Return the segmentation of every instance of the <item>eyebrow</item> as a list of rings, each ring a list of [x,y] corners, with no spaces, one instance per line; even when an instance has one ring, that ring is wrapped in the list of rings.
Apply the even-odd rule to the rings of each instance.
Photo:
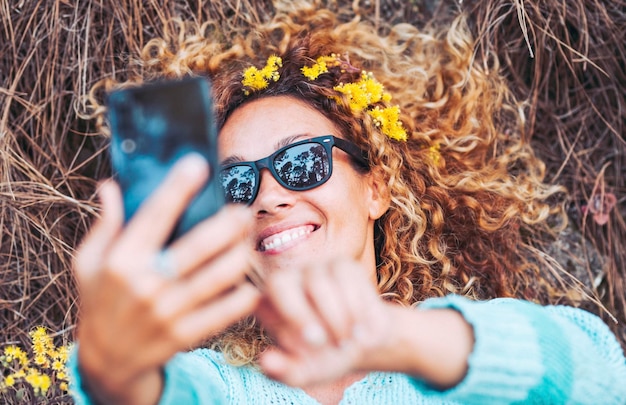
[[[278,141],[274,146],[274,151],[278,150],[295,142],[303,138],[309,137],[313,136],[309,133],[305,133],[301,134],[298,134],[286,137]],[[241,155],[231,155],[220,162],[220,166],[224,166],[229,164],[236,163],[247,162]]]

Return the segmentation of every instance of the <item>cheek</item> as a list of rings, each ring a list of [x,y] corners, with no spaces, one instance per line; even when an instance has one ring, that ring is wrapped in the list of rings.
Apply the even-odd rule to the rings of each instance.
[[[337,182],[330,182],[332,186],[332,192],[330,187],[326,203],[331,211],[336,211],[336,220],[349,229],[357,229],[362,231],[367,224],[369,219],[369,190],[364,178],[358,175],[347,176],[343,173],[336,178]]]

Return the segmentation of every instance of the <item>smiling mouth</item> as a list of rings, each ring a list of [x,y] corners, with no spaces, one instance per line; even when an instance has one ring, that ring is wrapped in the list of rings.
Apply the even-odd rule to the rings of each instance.
[[[287,245],[291,244],[296,241],[305,237],[317,229],[312,225],[308,225],[290,229],[270,236],[261,241],[259,245],[259,251],[264,252],[264,251],[275,250]]]

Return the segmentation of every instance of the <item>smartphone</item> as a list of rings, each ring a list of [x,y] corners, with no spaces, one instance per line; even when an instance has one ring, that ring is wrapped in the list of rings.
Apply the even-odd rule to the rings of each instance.
[[[179,237],[199,222],[211,216],[224,205],[224,194],[218,177],[217,134],[214,117],[211,84],[207,78],[195,77],[178,80],[151,82],[138,87],[116,90],[107,95],[106,102],[111,133],[110,153],[113,175],[120,185],[123,195],[125,221],[129,220],[141,205],[160,184],[176,161],[188,153],[195,152],[203,156],[210,166],[210,177],[180,217],[168,243]]]

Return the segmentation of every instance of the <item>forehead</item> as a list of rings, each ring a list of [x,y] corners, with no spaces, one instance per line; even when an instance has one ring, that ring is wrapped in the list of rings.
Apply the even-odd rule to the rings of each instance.
[[[327,117],[304,102],[295,98],[286,96],[278,96],[259,99],[246,104],[233,112],[222,128],[218,139],[220,160],[235,155],[240,156],[248,160],[256,159],[266,156],[276,150],[278,145],[286,138],[303,135],[309,137],[324,135],[338,135],[337,127]]]

